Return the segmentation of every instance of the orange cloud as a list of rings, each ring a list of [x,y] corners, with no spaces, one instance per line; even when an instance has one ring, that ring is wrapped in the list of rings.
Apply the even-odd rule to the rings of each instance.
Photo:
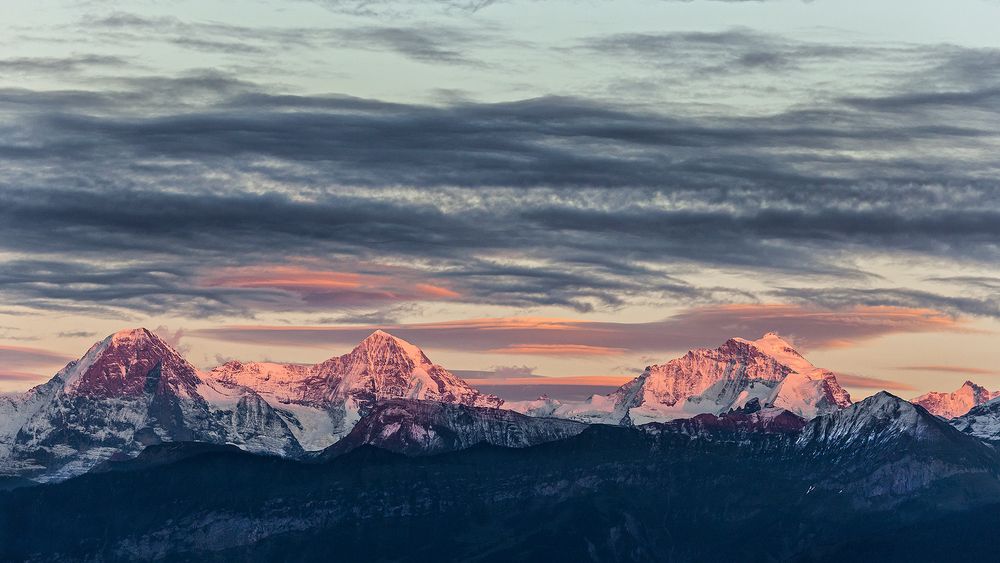
[[[918,389],[910,384],[893,380],[877,378],[845,373],[837,373],[836,377],[839,383],[845,386],[865,389],[894,390],[903,390],[910,391]]]
[[[0,345],[0,364],[7,368],[14,366],[46,366],[56,364],[64,364],[73,358],[47,350],[22,346]]]
[[[426,329],[458,330],[497,331],[541,330],[550,331],[572,331],[578,329],[581,325],[594,324],[586,321],[562,318],[518,317],[502,317],[498,318],[483,318],[413,324],[404,326]]]
[[[558,356],[576,355],[597,356],[619,355],[625,353],[627,349],[597,346],[568,344],[564,345],[558,344],[518,344],[490,350],[488,352],[500,354],[516,354]]]
[[[973,367],[961,366],[939,365],[924,365],[920,366],[904,366],[896,367],[897,370],[914,371],[937,372],[982,375],[1000,375],[1000,371]]]
[[[376,278],[353,273],[330,271],[316,271],[287,266],[273,266],[269,267],[254,267],[234,268],[215,274],[205,280],[205,285],[215,287],[257,288],[261,287],[278,288],[341,289],[355,289],[374,282]]]
[[[769,331],[775,331],[789,338],[804,350],[852,346],[859,342],[891,334],[927,332],[969,331],[966,322],[936,310],[895,307],[855,307],[837,310],[809,308],[797,305],[765,304],[761,305],[727,305],[693,308],[659,321],[639,323],[604,322],[561,318],[511,317],[464,319],[440,322],[400,324],[382,326],[227,326],[195,331],[190,335],[232,341],[289,346],[329,346],[333,344],[354,344],[379,327],[426,348],[509,354],[605,356],[627,353],[662,354],[687,350],[692,348],[717,346],[730,337],[757,338]]]
[[[42,383],[47,379],[51,377],[51,375],[42,375],[34,373],[14,371],[8,371],[0,371],[0,381],[17,381],[21,382],[25,381]]]
[[[456,299],[462,297],[459,293],[448,288],[423,281],[419,272],[397,268],[389,269],[386,275],[357,273],[317,269],[286,265],[229,268],[210,273],[201,279],[203,286],[253,290],[272,290],[292,294],[309,304],[333,306],[337,305],[350,306],[374,305],[387,302]]]
[[[491,378],[470,378],[465,380],[473,386],[484,385],[530,385],[534,386],[545,385],[568,385],[579,386],[583,385],[600,386],[612,386],[617,387],[632,380],[635,376],[613,375],[595,376],[533,377]]]
[[[461,297],[460,294],[450,289],[425,283],[415,284],[414,288],[420,293],[429,297],[436,297],[444,299],[453,299]]]
[[[34,381],[41,382],[63,366],[72,359],[64,355],[41,349],[19,346],[0,345],[0,381]],[[34,370],[46,372],[48,376],[33,373],[27,370]]]

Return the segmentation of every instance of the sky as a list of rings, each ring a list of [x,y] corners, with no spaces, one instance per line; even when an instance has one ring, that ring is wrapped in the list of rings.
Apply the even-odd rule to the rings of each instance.
[[[607,389],[687,350],[778,331],[817,365],[833,370],[856,398],[884,388],[905,397],[958,387],[966,379],[1000,390],[1000,34],[1000,2],[994,0],[682,1],[660,0],[320,0],[115,2],[115,0],[0,2],[0,391],[21,391],[46,379],[105,335],[136,325],[156,330],[201,369],[232,359],[313,362],[344,353],[377,327],[421,345],[432,360],[483,385],[528,394],[561,386],[567,395]]]

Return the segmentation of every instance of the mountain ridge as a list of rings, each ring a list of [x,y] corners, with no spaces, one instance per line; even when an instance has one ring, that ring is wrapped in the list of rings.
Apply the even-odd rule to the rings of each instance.
[[[850,396],[839,384],[831,371],[815,367],[778,335],[772,332],[755,341],[732,337],[716,349],[700,348],[689,352],[664,364],[648,366],[640,376],[622,386],[610,395],[592,397],[584,404],[553,409],[554,415],[582,421],[616,424],[642,424],[646,422],[660,422],[704,413],[719,414],[742,407],[754,399],[764,405],[781,407],[807,419],[851,405]]]
[[[48,381],[22,394],[0,396],[0,474],[25,475],[41,480],[62,479],[78,475],[110,458],[136,456],[144,447],[165,442],[196,441],[223,445],[232,444],[253,452],[295,457],[309,450],[318,451],[336,442],[381,400],[396,398],[423,399],[497,408],[503,400],[478,391],[426,357],[420,349],[383,331],[375,331],[348,353],[311,365],[230,362],[209,372],[200,372],[162,339],[144,327],[117,331],[91,346],[81,358],[71,362]]]

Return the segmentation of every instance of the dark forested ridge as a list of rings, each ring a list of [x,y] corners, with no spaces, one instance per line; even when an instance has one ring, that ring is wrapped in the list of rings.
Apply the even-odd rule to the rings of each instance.
[[[858,449],[856,458],[833,451],[803,450],[794,429],[754,433],[728,425],[703,425],[697,432],[688,423],[644,428],[593,426],[576,436],[519,450],[485,445],[433,456],[407,457],[365,444],[331,460],[300,461],[252,455],[231,448],[178,444],[154,446],[132,461],[108,463],[91,474],[59,483],[0,492],[0,557],[4,560],[163,560],[510,561],[806,561],[842,559],[935,560],[991,555],[994,551],[981,535],[999,523],[1000,481],[992,470],[992,451],[948,432],[945,444],[910,444],[910,451]],[[885,486],[884,480],[926,472],[936,476],[917,488]],[[969,459],[983,457],[980,470],[950,471],[957,455],[971,468]]]

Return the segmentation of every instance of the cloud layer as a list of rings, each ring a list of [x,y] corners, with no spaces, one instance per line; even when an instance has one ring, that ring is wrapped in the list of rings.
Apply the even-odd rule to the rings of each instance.
[[[745,28],[710,31],[619,32],[564,39],[557,44],[527,44],[509,29],[477,19],[432,18],[409,26],[376,18],[402,8],[398,2],[325,2],[326,7],[362,18],[340,25],[249,25],[113,12],[90,14],[67,26],[26,31],[24,41],[50,42],[86,30],[85,52],[2,58],[0,69],[20,77],[0,85],[0,299],[21,309],[124,317],[167,314],[217,318],[317,313],[334,323],[384,324],[424,303],[594,312],[635,306],[739,313],[726,305],[776,303],[802,311],[914,311],[1000,318],[995,271],[1000,255],[1000,137],[1000,83],[993,72],[1000,50],[954,46],[809,41]],[[458,94],[434,101],[414,94],[402,101],[326,93],[259,77],[290,77],[311,55],[346,52],[419,65],[422,73],[459,72],[495,78],[533,71],[513,53],[584,76],[594,67],[619,67],[624,78],[603,74],[573,95],[505,96],[487,102]],[[484,347],[504,353],[608,355],[635,346],[594,337],[577,341],[511,340]],[[214,69],[161,68],[129,54],[153,44],[214,60]],[[421,3],[420,13],[487,13],[488,2]],[[691,93],[716,92],[715,104],[670,101],[678,83]],[[745,326],[753,332],[782,327],[780,318],[768,318]],[[769,96],[787,102],[762,109],[746,98]],[[821,346],[834,338],[816,328],[805,330]],[[701,336],[703,316],[685,321]],[[275,59],[294,70],[274,70]]]
[[[627,353],[659,353],[718,345],[727,337],[757,338],[769,331],[776,330],[806,349],[839,347],[884,335],[902,333],[960,331],[964,327],[948,316],[931,310],[884,307],[862,307],[846,310],[824,310],[785,305],[737,305],[695,308],[658,322],[634,323],[584,321],[572,319],[494,318],[432,323],[382,326],[229,326],[191,331],[190,336],[244,343],[318,347],[352,346],[376,329],[389,329],[393,334],[426,348],[517,355],[564,356],[597,355],[619,355]]]
[[[0,91],[0,111],[10,118],[0,155],[10,165],[0,179],[0,239],[6,252],[37,257],[7,261],[0,277],[0,292],[40,308],[64,303],[125,306],[153,311],[185,302],[192,309],[218,313],[238,309],[231,286],[193,284],[217,267],[280,268],[287,256],[331,256],[331,262],[406,262],[474,302],[568,306],[582,311],[616,305],[635,296],[699,301],[746,299],[744,288],[695,285],[682,275],[705,266],[845,280],[856,286],[842,291],[784,288],[774,294],[816,304],[932,306],[952,311],[997,316],[997,299],[940,295],[924,290],[890,290],[871,286],[872,279],[858,264],[859,255],[894,253],[983,264],[1000,260],[1000,186],[991,178],[995,132],[987,125],[933,124],[920,115],[899,116],[901,99],[889,115],[845,105],[762,118],[683,118],[644,113],[577,99],[549,98],[502,104],[461,104],[443,107],[404,105],[340,97],[279,96],[260,93],[227,94],[231,83],[213,87],[222,100],[179,113],[151,110],[153,93],[142,88],[117,92],[54,92]],[[943,143],[964,147],[970,157],[962,160],[909,157]],[[910,98],[911,105],[950,109],[957,101]],[[125,113],[114,109],[121,99],[138,100]],[[123,258],[118,263],[94,259],[110,253]]]

